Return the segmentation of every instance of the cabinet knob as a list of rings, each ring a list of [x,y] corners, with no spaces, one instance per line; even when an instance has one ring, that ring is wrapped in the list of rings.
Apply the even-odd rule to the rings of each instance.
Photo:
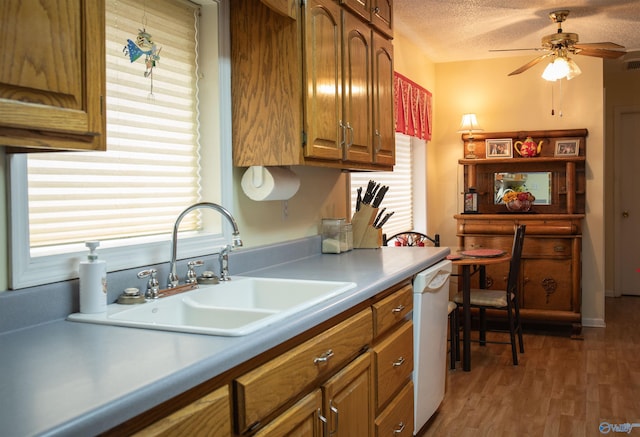
[[[377,7],[372,8],[372,12],[375,14],[378,14],[380,12],[380,8],[376,6]]]
[[[628,218],[630,214],[629,215],[629,211],[623,211],[622,213],[622,217],[624,218]]]

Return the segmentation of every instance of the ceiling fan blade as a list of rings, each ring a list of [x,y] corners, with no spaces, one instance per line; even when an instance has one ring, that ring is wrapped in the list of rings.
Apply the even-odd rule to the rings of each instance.
[[[521,73],[527,70],[543,60],[544,59],[552,55],[552,53],[547,53],[549,54],[542,55],[538,57],[533,59],[533,60],[517,69],[510,73],[509,72],[509,76],[516,75]]]
[[[515,51],[540,51],[547,50],[544,48],[519,48],[517,49],[491,49],[488,51],[492,52],[496,52]]]
[[[588,49],[603,49],[618,50],[625,49],[625,47],[621,45],[615,43],[609,42],[600,42],[596,43],[578,43],[574,45],[575,48]]]
[[[625,51],[609,50],[596,49],[588,48],[580,48],[576,47],[575,53],[579,55],[583,55],[588,56],[597,57],[605,59],[616,59],[622,56],[626,53]]]

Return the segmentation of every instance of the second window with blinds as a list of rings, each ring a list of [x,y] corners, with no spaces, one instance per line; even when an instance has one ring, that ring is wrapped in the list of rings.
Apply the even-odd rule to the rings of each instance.
[[[380,207],[386,208],[386,213],[395,212],[383,227],[383,232],[388,236],[408,230],[414,230],[426,232],[426,214],[425,195],[426,189],[425,174],[425,141],[396,132],[396,162],[393,172],[357,172],[351,173],[351,208],[354,212],[357,196],[357,188],[361,187],[365,190],[369,179],[389,187],[389,188]]]

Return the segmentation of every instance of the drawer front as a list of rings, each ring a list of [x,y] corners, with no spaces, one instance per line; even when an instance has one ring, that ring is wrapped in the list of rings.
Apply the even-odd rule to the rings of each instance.
[[[374,336],[377,337],[404,319],[413,308],[413,293],[411,285],[407,285],[401,289],[384,299],[372,305],[374,322]]]
[[[243,433],[266,416],[298,394],[315,381],[325,377],[342,366],[372,340],[372,318],[370,309],[367,309],[279,356],[272,360],[236,379],[234,385],[237,396],[236,403],[239,431]]]
[[[410,437],[413,435],[414,415],[414,389],[413,384],[411,381],[405,385],[400,393],[393,400],[389,405],[378,417],[375,422],[376,437],[388,436],[401,437]]]
[[[523,257],[569,257],[572,253],[572,239],[568,238],[525,238],[523,249]]]
[[[569,311],[573,310],[571,301],[572,291],[572,265],[571,260],[527,260],[522,264],[524,282],[522,308],[535,309],[560,310]]]
[[[513,236],[465,236],[464,241],[464,249],[468,250],[475,249],[489,248],[494,249],[501,249],[510,253],[513,245]],[[525,236],[525,247],[527,241]]]
[[[413,369],[413,323],[410,321],[401,326],[398,330],[378,344],[373,348],[374,358],[375,375],[377,388],[376,407],[379,408],[383,407],[391,398],[406,382],[409,378]]]
[[[195,435],[228,436],[231,432],[231,423],[229,401],[229,387],[224,386],[205,396],[193,403],[162,419],[134,435],[138,437],[149,436],[172,436]]]

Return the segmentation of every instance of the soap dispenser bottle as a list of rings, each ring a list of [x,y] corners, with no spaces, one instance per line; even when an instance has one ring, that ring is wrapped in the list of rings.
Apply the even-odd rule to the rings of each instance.
[[[98,313],[106,311],[107,299],[106,262],[102,260],[98,260],[98,256],[95,249],[101,244],[97,241],[89,241],[84,244],[89,248],[89,253],[86,261],[80,262],[79,269],[80,301],[80,313]]]

